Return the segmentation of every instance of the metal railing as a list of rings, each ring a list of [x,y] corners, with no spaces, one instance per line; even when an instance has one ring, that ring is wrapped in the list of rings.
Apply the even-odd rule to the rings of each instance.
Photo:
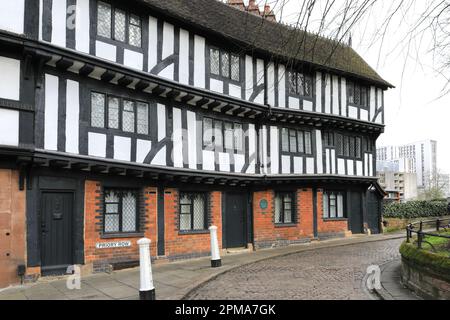
[[[436,237],[450,239],[450,235],[439,234],[439,232],[443,231],[445,232],[450,231],[450,218],[443,219],[439,219],[433,220],[428,220],[411,223],[406,227],[406,232],[407,242],[410,243],[413,237],[413,234],[417,234],[417,242],[418,248],[422,249],[423,243],[429,244],[432,249],[436,252],[434,246],[429,242],[425,240],[425,237]],[[436,230],[434,231],[430,230]]]

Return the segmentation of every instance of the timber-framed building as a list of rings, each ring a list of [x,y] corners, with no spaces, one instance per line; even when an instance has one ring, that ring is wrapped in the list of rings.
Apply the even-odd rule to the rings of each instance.
[[[307,242],[316,239],[380,231],[380,202],[383,195],[375,177],[376,141],[384,129],[384,92],[392,86],[378,75],[351,47],[276,23],[270,10],[261,16],[243,5],[242,1],[180,0],[17,0],[0,2],[0,287],[19,281],[17,270],[21,265],[27,278],[64,273],[69,265],[78,264],[91,272],[134,265],[138,259],[136,240],[144,236],[152,239],[151,254],[156,259],[185,259],[209,254],[209,225],[218,226],[220,248],[262,248]]]

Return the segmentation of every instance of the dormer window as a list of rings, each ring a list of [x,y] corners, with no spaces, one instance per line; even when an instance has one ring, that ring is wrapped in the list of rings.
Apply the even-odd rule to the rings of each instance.
[[[369,104],[369,91],[367,87],[365,86],[360,85],[353,82],[348,82],[347,86],[348,94],[348,102],[353,105],[364,107],[367,107]]]
[[[140,17],[133,14],[129,14],[122,10],[112,7],[111,5],[104,2],[98,2],[97,9],[97,35],[100,37],[106,38],[125,43],[135,47],[141,47],[142,39],[142,23]]]
[[[210,70],[211,74],[236,81],[240,81],[240,60],[239,56],[226,51],[214,48],[210,48]]]
[[[289,83],[289,93],[292,95],[307,97],[311,97],[312,95],[312,77],[309,75],[302,73],[294,71],[290,71],[288,79]]]

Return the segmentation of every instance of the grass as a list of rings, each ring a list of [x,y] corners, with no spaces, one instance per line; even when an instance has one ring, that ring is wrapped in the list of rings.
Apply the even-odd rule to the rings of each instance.
[[[437,237],[429,236],[425,236],[423,246],[422,244],[423,249],[428,250],[437,254],[442,255],[450,256],[450,239]],[[443,235],[450,236],[450,231],[446,231],[448,232],[441,232],[438,234]],[[436,251],[432,250],[434,248]]]

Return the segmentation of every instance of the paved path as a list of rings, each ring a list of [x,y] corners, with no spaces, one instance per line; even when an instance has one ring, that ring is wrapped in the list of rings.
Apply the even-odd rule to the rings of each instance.
[[[228,254],[223,257],[223,267],[212,269],[208,258],[152,266],[157,299],[183,299],[188,293],[190,298],[200,299],[229,298],[249,299],[270,297],[274,296],[288,298],[354,298],[363,297],[360,292],[351,291],[352,286],[358,287],[357,281],[352,283],[349,279],[360,279],[364,274],[364,265],[374,262],[385,262],[398,256],[398,247],[401,241],[388,239],[399,238],[399,234],[391,235],[356,236],[349,238],[324,241],[287,247],[234,254]],[[138,299],[139,281],[139,270],[135,268],[106,274],[96,274],[82,278],[81,290],[67,290],[65,278],[43,278],[33,285],[20,286],[0,291],[0,300],[9,299],[55,300],[60,299]],[[277,279],[286,285],[286,292],[282,294],[283,289],[267,286],[266,279]],[[339,294],[343,287],[347,294]],[[224,279],[231,279],[230,283],[224,283]],[[217,280],[209,281],[218,276]],[[270,283],[277,285],[274,280]],[[223,287],[217,286],[219,282]]]
[[[305,299],[311,300],[322,299],[331,300],[368,299],[369,297],[363,287],[362,282],[368,266],[373,264],[380,265],[399,257],[398,249],[403,239],[366,243],[330,248],[325,248],[312,251],[303,252],[267,260],[238,268],[224,274],[211,281],[204,284],[188,295],[187,299],[256,299],[269,300],[290,299],[294,300]]]

